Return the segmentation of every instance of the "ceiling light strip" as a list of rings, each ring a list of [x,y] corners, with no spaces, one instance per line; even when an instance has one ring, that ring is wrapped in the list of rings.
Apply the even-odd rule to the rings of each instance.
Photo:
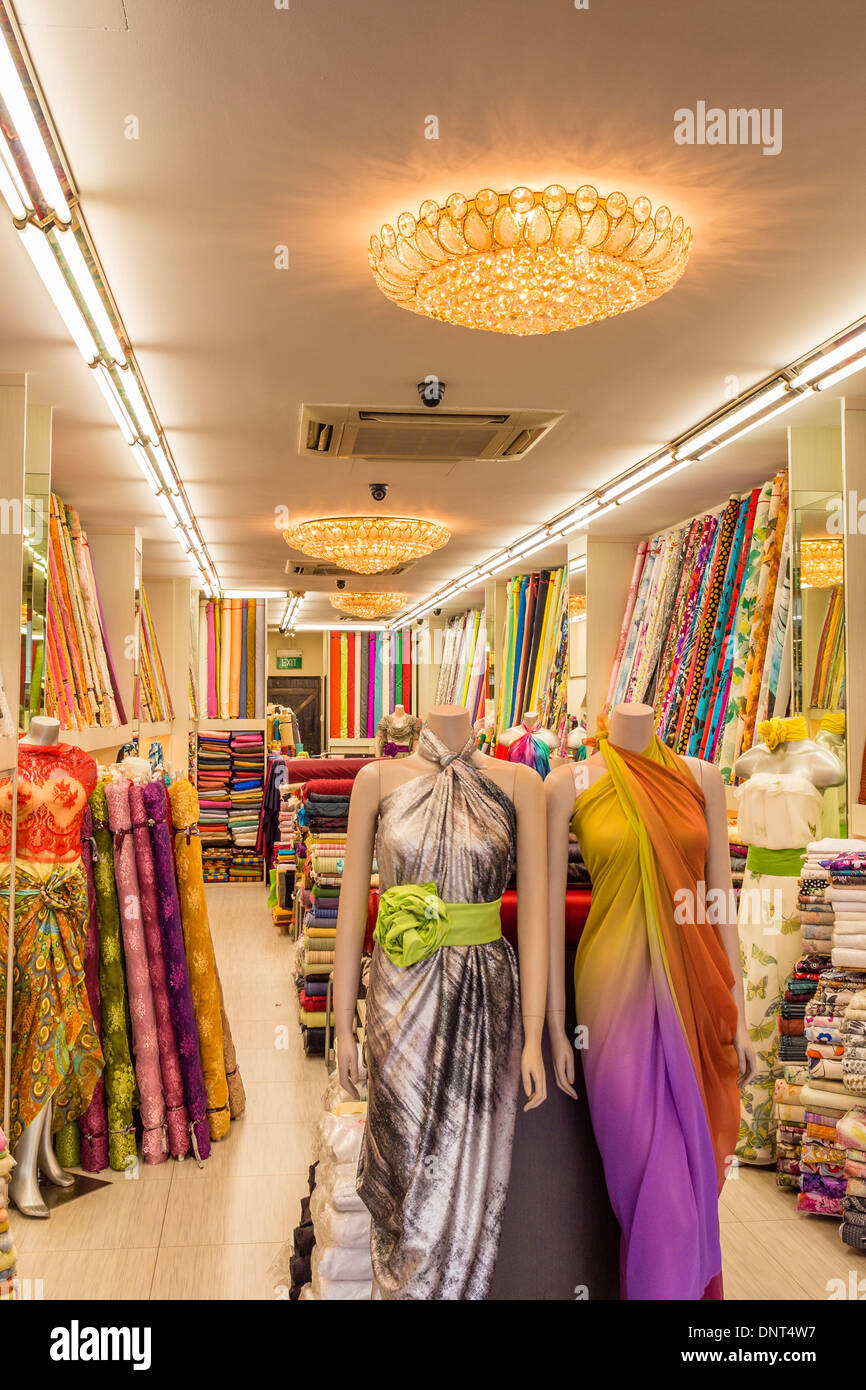
[[[128,338],[82,215],[77,194],[9,1],[0,0],[0,195],[7,204],[22,243],[83,358],[94,370],[96,383],[114,419],[186,555],[192,546],[197,570],[208,589],[219,591],[219,582],[209,552],[192,517],[181,480],[133,352],[126,345]],[[61,169],[70,193],[65,193],[56,169]]]
[[[492,577],[531,554],[602,517],[656,485],[661,484],[692,463],[702,461],[783,413],[799,402],[813,397],[815,391],[827,389],[859,370],[866,369],[866,319],[860,320],[780,371],[741,398],[735,400],[709,424],[698,427],[656,454],[598,489],[570,509],[486,561],[465,576],[455,579],[424,603],[389,624],[390,631],[405,626],[430,612],[464,589]]]

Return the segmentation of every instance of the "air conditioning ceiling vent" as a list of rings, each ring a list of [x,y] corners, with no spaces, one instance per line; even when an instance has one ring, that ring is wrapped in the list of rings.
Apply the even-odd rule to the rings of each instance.
[[[452,463],[463,460],[497,461],[524,457],[560,420],[563,414],[539,411],[460,412],[423,409],[406,410],[302,405],[299,444],[299,454],[371,461],[436,462]]]

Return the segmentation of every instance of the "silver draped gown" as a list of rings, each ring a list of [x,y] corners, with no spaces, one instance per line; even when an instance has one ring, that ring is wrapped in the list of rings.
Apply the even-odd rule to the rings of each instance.
[[[358,1190],[372,1217],[371,1251],[374,1274],[382,1299],[469,1300],[485,1298],[493,1276],[508,1185],[518,1093],[521,1041],[518,971],[512,946],[502,937],[484,945],[440,947],[430,958],[402,969],[376,944],[373,953],[367,1007],[368,1120],[358,1170]],[[376,843],[381,892],[395,885],[434,882],[442,901],[481,903],[501,898],[515,862],[516,812],[510,799],[473,763],[474,737],[455,755],[425,725],[419,738],[424,755],[440,763],[439,771],[407,781],[381,800]]]

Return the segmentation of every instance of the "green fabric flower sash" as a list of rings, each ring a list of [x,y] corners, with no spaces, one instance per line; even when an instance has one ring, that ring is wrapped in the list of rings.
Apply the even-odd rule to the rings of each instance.
[[[399,968],[406,968],[430,957],[442,946],[464,946],[485,944],[501,938],[500,899],[483,903],[446,903],[439,897],[434,883],[395,885],[380,896],[376,928],[374,936],[391,961]]]

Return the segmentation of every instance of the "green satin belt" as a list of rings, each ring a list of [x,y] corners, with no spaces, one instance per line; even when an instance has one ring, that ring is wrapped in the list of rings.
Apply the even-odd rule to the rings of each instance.
[[[489,943],[501,938],[500,899],[482,903],[446,903],[439,897],[435,883],[395,885],[380,896],[377,920],[374,937],[393,963],[400,968],[405,968],[428,958],[442,946],[465,946]]]
[[[764,874],[781,877],[799,877],[806,854],[806,849],[770,849],[758,846],[749,846],[746,861],[746,868],[754,874]]]

